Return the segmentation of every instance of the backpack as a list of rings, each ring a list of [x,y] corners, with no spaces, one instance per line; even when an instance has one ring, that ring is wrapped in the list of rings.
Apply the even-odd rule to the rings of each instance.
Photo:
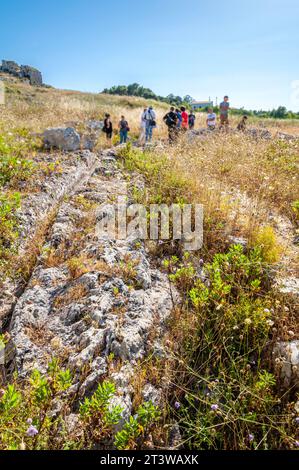
[[[156,127],[156,121],[154,119],[150,110],[148,110],[145,116],[145,120],[148,121],[149,121],[149,126],[154,127]],[[149,115],[149,119],[148,117]]]
[[[126,120],[122,120],[121,123],[121,130],[128,130],[128,122]]]

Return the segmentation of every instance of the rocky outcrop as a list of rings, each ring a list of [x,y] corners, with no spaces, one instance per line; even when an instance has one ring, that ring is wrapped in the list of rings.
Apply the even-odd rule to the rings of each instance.
[[[66,128],[52,128],[45,130],[43,136],[43,140],[45,148],[49,149],[53,148],[57,148],[61,150],[70,151],[74,151],[79,150],[81,138],[74,128],[68,127]]]
[[[21,79],[27,79],[31,85],[36,86],[42,86],[43,82],[42,75],[40,71],[32,67],[27,65],[23,65],[19,66],[16,62],[3,60],[2,62],[2,66],[0,66],[0,72],[8,73],[8,74],[12,75]]]
[[[20,256],[24,256],[27,242],[34,236],[40,225],[44,224],[47,217],[59,204],[65,195],[69,195],[81,185],[85,183],[95,168],[97,155],[85,150],[66,157],[61,163],[61,171],[57,174],[53,174],[51,177],[41,184],[40,191],[32,194],[25,198],[19,211],[18,216],[20,225],[19,232],[18,252]],[[21,288],[22,283],[20,279],[17,278],[6,281],[0,290],[0,327],[2,320],[5,325],[5,320],[15,302]],[[52,160],[56,158],[62,159],[62,157],[54,154]],[[42,158],[46,159],[46,155]]]
[[[27,287],[15,305],[9,330],[10,338],[10,363],[7,368],[17,368],[20,377],[27,377],[34,367],[44,372],[52,355],[63,358],[64,364],[71,369],[76,383],[71,392],[78,393],[81,397],[92,392],[100,381],[108,375],[112,356],[120,368],[110,376],[117,385],[118,394],[115,400],[123,409],[123,419],[127,419],[132,410],[132,380],[135,365],[147,354],[162,335],[168,318],[175,302],[179,301],[177,292],[170,285],[167,275],[151,266],[145,249],[140,240],[132,239],[121,240],[101,239],[95,229],[99,209],[122,194],[126,181],[117,167],[115,154],[110,151],[102,153],[94,172],[88,182],[82,185],[60,205],[56,218],[43,249],[43,254],[37,264]],[[159,402],[159,392],[148,384],[144,391],[144,398]],[[72,265],[79,268],[77,273],[72,272]],[[81,371],[86,371],[83,382]]]
[[[41,86],[43,85],[43,81],[41,72],[38,70],[30,66],[26,65],[22,66],[21,67],[21,75],[25,78],[29,79],[31,85],[36,86]]]
[[[102,121],[88,121],[85,126],[85,131],[80,133],[73,127],[50,128],[45,130],[42,136],[44,145],[46,149],[57,148],[64,151],[75,151],[79,149],[93,151],[97,143],[98,137],[103,125]]]
[[[272,137],[272,135],[270,131],[266,129],[256,128],[249,128],[245,130],[245,134],[256,139],[270,140]]]

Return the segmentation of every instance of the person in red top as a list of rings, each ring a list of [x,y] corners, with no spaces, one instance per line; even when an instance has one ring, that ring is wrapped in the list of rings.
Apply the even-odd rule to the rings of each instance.
[[[181,108],[182,124],[182,128],[183,130],[187,130],[189,126],[189,117],[185,107],[181,107],[180,110]]]

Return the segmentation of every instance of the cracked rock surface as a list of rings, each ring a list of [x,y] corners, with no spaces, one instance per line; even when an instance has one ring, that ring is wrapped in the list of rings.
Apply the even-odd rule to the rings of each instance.
[[[100,239],[95,230],[99,208],[114,200],[115,196],[122,193],[125,181],[116,164],[116,156],[110,151],[101,154],[92,175],[86,184],[80,184],[77,190],[60,205],[57,216],[28,285],[14,307],[9,331],[15,348],[14,365],[21,377],[26,377],[35,367],[43,372],[52,356],[60,357],[66,367],[70,368],[77,381],[80,396],[93,392],[101,379],[109,375],[109,358],[113,357],[121,365],[113,378],[117,384],[119,393],[118,399],[124,409],[124,418],[129,415],[132,406],[130,381],[133,375],[136,362],[144,357],[152,344],[163,331],[165,322],[173,307],[173,303],[179,296],[169,282],[167,276],[151,266],[143,244],[133,239],[122,240]],[[145,400],[153,396],[156,402],[160,393],[148,385],[144,392]],[[79,381],[83,367],[85,371],[84,381]]]

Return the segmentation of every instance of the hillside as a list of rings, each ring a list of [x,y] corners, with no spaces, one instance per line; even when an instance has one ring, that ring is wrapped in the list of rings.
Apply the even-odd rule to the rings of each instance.
[[[85,93],[69,90],[61,90],[50,88],[33,87],[9,76],[0,73],[0,79],[5,77],[6,99],[6,105],[1,113],[1,124],[6,130],[12,127],[25,127],[36,132],[44,130],[47,127],[58,126],[75,121],[84,121],[90,119],[103,119],[105,113],[109,112],[116,123],[119,119],[123,112],[131,123],[132,122],[133,130],[138,132],[140,116],[143,108],[152,104],[157,110],[160,116],[164,113],[168,105],[154,101],[131,97],[121,97],[101,94]]]
[[[293,449],[299,446],[298,424],[299,340],[298,304],[299,152],[299,123],[286,120],[250,120],[247,133],[235,131],[237,118],[232,119],[230,132],[205,131],[205,115],[197,114],[196,129],[182,134],[175,145],[169,146],[162,118],[168,108],[166,104],[141,99],[32,86],[0,73],[5,80],[6,102],[0,109],[0,319],[3,323],[0,338],[0,449],[202,449],[206,450]],[[131,237],[100,237],[99,225],[103,219],[114,220],[112,208],[120,200],[128,207],[132,204],[178,206],[181,210],[188,204],[201,204],[203,208],[203,246],[194,250],[186,248],[187,233],[180,239],[143,239],[140,233]],[[43,148],[42,133],[46,128],[70,126],[84,134],[87,122],[101,120],[107,111],[116,125],[122,113],[130,123],[130,143],[119,147],[117,134],[110,149],[101,132],[97,133],[97,144],[92,151],[83,149],[72,152]],[[150,103],[156,108],[158,125],[152,144],[141,146],[136,143],[141,112]],[[132,222],[133,212],[124,214],[126,222]],[[151,222],[156,216],[146,213],[146,223]],[[171,212],[170,229],[174,227],[174,216]],[[194,215],[191,219],[193,229],[196,222]]]

